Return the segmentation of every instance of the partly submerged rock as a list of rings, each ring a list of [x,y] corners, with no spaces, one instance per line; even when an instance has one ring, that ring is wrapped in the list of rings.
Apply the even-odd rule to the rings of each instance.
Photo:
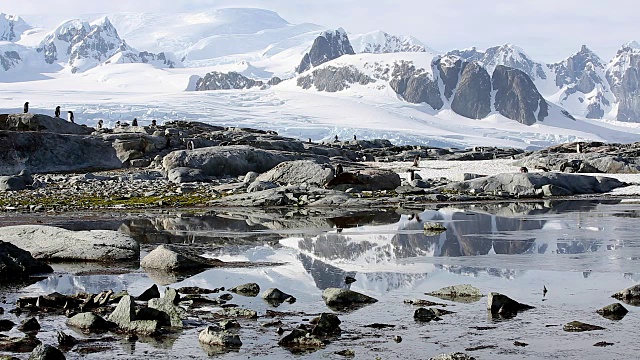
[[[336,288],[328,288],[323,291],[322,297],[326,305],[330,307],[341,308],[345,307],[357,306],[365,304],[369,304],[377,302],[378,300],[369,296],[350,290],[346,289]]]
[[[237,318],[256,319],[257,317],[257,312],[253,310],[246,309],[235,307],[230,308],[226,308],[221,310],[215,313],[223,317],[233,318]]]
[[[220,260],[204,258],[198,255],[190,249],[184,247],[169,245],[160,245],[141,260],[141,267],[148,269],[153,269],[167,271],[182,271],[215,267],[224,263]]]
[[[508,317],[516,315],[519,312],[535,308],[529,305],[520,303],[502,294],[491,292],[488,296],[488,301],[487,308],[490,312],[492,316],[499,316]]]
[[[337,315],[328,313],[323,313],[318,317],[312,319],[311,323],[315,325],[312,329],[311,332],[312,335],[321,336],[330,336],[340,334],[341,330],[339,326],[341,322]]]
[[[136,300],[141,301],[148,301],[155,298],[160,298],[161,296],[157,285],[153,283],[153,285],[136,298]]]
[[[247,284],[239,285],[228,290],[230,291],[244,296],[251,297],[256,297],[260,292],[260,287],[258,284],[254,283],[248,283]]]
[[[283,337],[278,343],[278,345],[287,347],[302,348],[309,348],[313,349],[322,348],[325,346],[324,342],[315,336],[302,329],[294,329],[288,334]]]
[[[624,306],[618,303],[614,303],[595,311],[602,316],[608,319],[613,320],[620,320],[625,317],[628,311]]]
[[[430,292],[425,294],[432,296],[445,300],[459,302],[467,303],[474,302],[478,301],[484,296],[479,289],[467,284],[462,285],[457,285],[453,286],[445,287],[436,291]]]
[[[441,319],[435,310],[430,308],[429,309],[425,308],[420,308],[415,310],[414,315],[414,320],[424,322],[429,322],[433,320],[438,321],[442,320]]]
[[[238,348],[242,346],[242,342],[237,334],[231,333],[218,326],[209,326],[205,329],[200,332],[198,338],[200,343],[228,348]]]
[[[457,352],[456,353],[444,354],[439,355],[431,358],[428,360],[475,360],[475,358],[469,355],[463,353]]]
[[[72,231],[56,227],[39,225],[21,225],[0,228],[0,238],[30,252],[34,258],[59,261],[98,261],[102,262],[136,260],[139,258],[139,244],[130,236],[117,231],[103,230],[79,231]]]
[[[270,288],[264,292],[261,296],[265,301],[274,306],[278,306],[284,302],[294,303],[296,300],[296,298],[290,295],[283,292],[276,288]]]
[[[583,332],[588,331],[605,330],[605,328],[595,325],[584,323],[578,321],[575,321],[568,323],[563,326],[563,330],[567,332]]]
[[[31,275],[42,273],[49,273],[53,271],[51,267],[43,262],[35,259],[29,252],[18,247],[8,242],[0,241],[0,283],[13,282],[23,280]]]
[[[28,353],[33,351],[37,346],[41,344],[41,341],[34,337],[30,336],[27,336],[22,338],[0,337],[0,351],[4,352],[19,353]]]
[[[165,291],[165,296],[162,298],[156,298],[149,300],[148,305],[149,308],[157,310],[164,314],[168,317],[168,325],[175,328],[183,328],[183,319],[186,318],[186,314],[184,310],[176,305],[180,301],[179,296],[175,290],[171,288],[167,288]]]
[[[66,359],[63,353],[58,349],[50,345],[40,344],[33,350],[29,357],[29,360],[64,360]]]
[[[640,305],[640,283],[635,285],[627,288],[617,293],[612,295],[612,297],[628,304],[636,306]]]
[[[127,295],[121,299],[116,308],[111,314],[108,319],[115,324],[122,330],[131,333],[142,335],[151,335],[156,334],[160,327],[160,323],[156,320],[136,320],[136,313],[135,304],[132,297]]]
[[[66,323],[68,326],[77,328],[82,330],[93,331],[101,331],[106,330],[112,327],[112,324],[107,321],[99,316],[89,312],[77,314],[67,320]]]

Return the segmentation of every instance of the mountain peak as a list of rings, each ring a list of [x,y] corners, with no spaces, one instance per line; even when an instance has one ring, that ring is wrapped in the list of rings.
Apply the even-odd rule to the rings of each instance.
[[[633,40],[623,45],[623,48],[630,48],[636,50],[640,50],[640,43],[636,42],[638,41]]]
[[[390,34],[381,30],[377,30],[366,34],[352,36],[351,43],[356,53],[373,53],[377,54],[386,53],[413,52],[428,52],[435,53],[435,51],[427,47],[417,39],[413,37],[400,35],[398,36]]]
[[[30,27],[20,16],[3,13],[0,13],[0,41],[8,41],[12,42],[18,40],[24,31],[28,30]]]

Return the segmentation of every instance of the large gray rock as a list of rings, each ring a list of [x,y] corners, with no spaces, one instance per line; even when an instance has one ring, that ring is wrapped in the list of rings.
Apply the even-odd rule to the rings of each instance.
[[[305,184],[319,187],[323,186],[334,177],[334,170],[330,165],[324,164],[319,164],[315,162],[307,160],[300,160],[281,163],[267,172],[257,177],[256,182],[269,182],[281,185],[298,185]]]
[[[166,271],[183,271],[195,269],[202,269],[220,265],[222,262],[218,260],[205,258],[183,247],[179,247],[168,245],[160,245],[141,260],[141,267],[145,269],[161,270]]]
[[[275,151],[267,151],[243,145],[202,148],[186,151],[174,151],[163,158],[163,168],[168,172],[176,168],[189,168],[201,170],[204,175],[209,176],[236,176],[243,175],[250,171],[262,173],[267,171],[284,161],[295,160],[293,155],[288,154]]]
[[[484,119],[491,111],[491,92],[492,90],[491,77],[483,67],[476,62],[463,63],[463,70],[455,92],[455,96],[451,104],[451,109],[458,114],[473,119]]]
[[[608,319],[613,320],[620,320],[625,317],[628,311],[624,306],[618,303],[614,303],[595,311],[602,316]]]
[[[548,116],[549,106],[546,101],[538,91],[535,85],[529,76],[520,70],[499,65],[495,69],[492,77],[493,89],[496,93],[495,98],[495,109],[507,118],[520,122],[526,125],[531,125],[538,121],[542,121]]]
[[[167,315],[168,319],[168,325],[174,328],[183,328],[183,321],[186,317],[186,312],[181,308],[175,305],[179,302],[179,297],[175,289],[167,288],[165,292],[165,296],[162,298],[156,298],[149,300],[148,305],[149,308],[155,309]]]
[[[332,307],[349,307],[354,305],[369,304],[377,302],[378,300],[369,296],[351,290],[339,288],[328,288],[323,291],[322,297],[326,305]]]
[[[33,179],[31,175],[28,171],[22,170],[18,175],[10,176],[0,176],[0,191],[19,191],[24,190],[33,184]]]
[[[568,323],[563,326],[563,330],[567,332],[584,332],[589,331],[606,330],[604,329],[606,328],[595,325],[585,323],[578,321],[573,321]]]
[[[215,71],[205,74],[205,78],[201,78],[197,81],[195,91],[219,90],[240,89],[247,89],[255,87],[260,87],[265,84],[261,81],[257,81],[246,77],[236,72],[223,73]]]
[[[344,55],[351,55],[355,54],[346,32],[341,27],[337,30],[333,31],[328,30],[319,35],[315,40],[309,52],[305,54],[300,64],[296,69],[296,73],[301,73],[324,63],[335,59]]]
[[[462,285],[458,285],[446,287],[440,289],[426,294],[428,295],[440,298],[446,300],[461,302],[474,302],[479,300],[483,295],[479,289],[468,284],[464,284]]]
[[[228,348],[238,348],[242,346],[242,343],[238,335],[229,332],[223,329],[218,326],[214,325],[215,326],[208,326],[207,328],[200,332],[198,338],[200,343]]]
[[[621,149],[617,151],[613,149],[608,153],[595,152],[589,153],[575,153],[576,144],[573,144],[573,152],[569,153],[551,153],[544,151],[536,152],[514,163],[532,169],[539,167],[545,167],[551,170],[574,173],[640,173],[640,164],[633,148],[631,149]],[[629,154],[625,156],[621,155],[628,150]],[[613,154],[610,152],[618,152],[622,154]],[[626,146],[632,146],[632,144]]]
[[[341,330],[339,326],[341,324],[341,320],[334,314],[326,313],[322,313],[320,316],[315,318],[311,321],[314,326],[311,332],[312,335],[321,336],[330,336],[340,334]]]
[[[260,286],[256,283],[246,283],[248,284],[243,284],[229,289],[229,291],[245,296],[251,297],[255,297],[259,294],[260,290]]]
[[[98,330],[99,331],[109,329],[111,326],[111,324],[101,317],[90,312],[86,312],[77,314],[67,320],[66,323],[68,326],[77,328],[83,330],[94,331]]]
[[[247,188],[247,193],[259,192],[261,191],[273,189],[280,187],[276,184],[271,182],[259,181],[253,181]]]
[[[35,173],[86,172],[117,169],[123,167],[122,161],[118,158],[117,153],[110,142],[99,137],[79,135],[69,135],[45,132],[24,132],[0,131],[3,141],[0,141],[0,175],[12,175],[24,170]]]
[[[22,280],[34,274],[47,273],[53,272],[53,269],[48,265],[41,261],[35,259],[28,251],[21,249],[14,245],[0,240],[0,283],[4,283]]]
[[[483,178],[475,179],[465,182],[448,184],[445,188],[455,190],[468,191],[473,189],[488,193],[507,192],[516,196],[521,196],[534,197],[543,195],[543,191],[542,187],[546,185],[552,185],[567,190],[562,193],[583,194],[605,193],[627,185],[619,180],[612,178],[596,176],[581,175],[558,173],[552,173],[505,173]]]
[[[40,344],[33,350],[28,359],[31,360],[65,360],[66,358],[62,352],[58,349],[50,345]]]
[[[196,169],[184,167],[177,167],[169,170],[167,174],[168,180],[174,183],[180,184],[180,183],[203,182],[207,181],[212,178],[208,176],[200,169]]]
[[[139,259],[139,244],[131,237],[120,232],[107,230],[73,231],[55,227],[38,225],[20,225],[0,228],[0,239],[13,244],[29,252],[37,259],[43,259],[59,261],[102,261],[100,262],[135,260]]]
[[[94,130],[94,129],[83,126],[60,119],[41,114],[23,113],[25,114],[0,114],[0,130],[17,131],[38,131],[62,134],[85,135],[91,134]]]

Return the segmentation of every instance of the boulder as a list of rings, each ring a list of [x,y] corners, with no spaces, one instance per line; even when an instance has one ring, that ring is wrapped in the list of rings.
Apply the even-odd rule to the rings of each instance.
[[[251,193],[272,189],[280,187],[276,184],[271,182],[259,181],[255,181],[250,183],[250,184],[247,188],[247,193]]]
[[[174,151],[163,158],[163,168],[169,173],[172,169],[179,168],[185,168],[198,169],[205,175],[210,177],[229,176],[238,176],[243,175],[250,171],[262,173],[271,169],[283,161],[296,160],[294,155],[277,151],[271,151],[259,149],[249,146],[243,145],[234,145],[232,146],[226,146],[202,148],[186,151],[187,150]]]
[[[312,349],[317,348],[322,348],[325,346],[324,342],[315,336],[302,329],[294,329],[288,334],[283,337],[278,343],[278,345],[287,347],[300,348],[308,348]]]
[[[0,332],[3,332],[10,331],[16,324],[11,321],[6,319],[2,319],[1,321],[0,319]]]
[[[342,332],[339,326],[341,324],[341,320],[335,314],[323,313],[318,317],[314,318],[311,322],[314,326],[311,331],[311,335],[327,337],[328,336],[338,335]]]
[[[179,301],[179,296],[175,290],[171,288],[166,288],[165,295],[163,298],[156,298],[149,300],[148,305],[149,308],[154,309],[166,314],[168,321],[167,325],[176,328],[183,328],[183,319],[187,318],[185,312],[181,307],[176,306]]]
[[[13,244],[29,252],[37,259],[43,259],[57,261],[96,261],[105,262],[135,260],[139,258],[139,245],[132,237],[117,231],[103,230],[79,231],[72,231],[56,227],[37,225],[21,225],[0,228],[0,239]]]
[[[31,360],[64,360],[66,359],[63,353],[58,349],[50,345],[40,344],[33,350],[28,359]]]
[[[0,136],[4,139],[0,143],[0,175],[11,175],[16,174],[22,170],[26,170],[32,173],[80,173],[104,170],[118,169],[123,167],[123,163],[118,157],[110,142],[95,136],[66,135],[44,132],[14,132],[0,131]]]
[[[78,344],[79,341],[74,337],[65,333],[62,331],[57,331],[56,338],[57,336],[58,343],[60,346],[69,348],[74,346],[74,345]]]
[[[154,284],[140,295],[136,298],[136,300],[141,301],[148,301],[155,298],[160,298],[161,296],[157,285],[155,284]]]
[[[151,335],[156,334],[160,327],[160,323],[156,320],[136,320],[136,313],[135,304],[132,297],[127,295],[121,299],[116,308],[109,316],[109,321],[113,322],[122,330],[131,333],[142,335]]]
[[[324,164],[319,164],[313,161],[305,160],[300,160],[296,161],[290,161],[281,163],[272,169],[257,177],[255,181],[264,182],[269,182],[281,185],[300,185],[305,184],[319,187],[323,186],[334,177],[334,170],[330,165]]]
[[[260,288],[258,284],[254,283],[249,283],[241,285],[229,289],[229,291],[245,296],[250,297],[254,297],[258,295],[260,291]]]
[[[336,307],[338,308],[356,306],[364,304],[369,304],[377,302],[378,300],[369,296],[351,290],[339,288],[328,288],[323,291],[322,297],[326,305],[332,307]]]
[[[174,271],[174,272],[208,268],[218,266],[224,262],[218,260],[205,258],[196,254],[187,248],[169,245],[160,245],[143,258],[140,265],[145,269],[152,269],[166,271]]]
[[[200,332],[198,338],[200,343],[228,348],[238,348],[242,346],[242,342],[237,334],[233,334],[217,326],[209,326]]]
[[[492,316],[497,316],[508,317],[516,315],[519,312],[535,308],[532,306],[520,303],[502,294],[493,292],[488,294],[488,303],[487,308],[490,312]]]
[[[34,337],[30,336],[27,336],[22,338],[0,337],[0,352],[23,353],[28,353],[33,351],[37,346],[41,344],[41,341]]]
[[[434,309],[428,308],[430,309],[424,308],[419,308],[414,311],[414,320],[422,322],[429,322],[433,320],[438,321],[442,320],[441,319]]]
[[[598,326],[584,323],[577,321],[573,321],[569,323],[568,323],[563,326],[563,330],[567,332],[584,332],[588,331],[605,330],[605,328]]]
[[[386,190],[394,190],[400,186],[401,186],[401,179],[399,175],[393,171],[381,169],[367,169],[362,171],[357,174],[358,179],[366,186],[367,190],[373,191]]]
[[[246,309],[235,307],[230,308],[226,308],[217,312],[219,316],[231,318],[236,318],[257,319],[257,312],[253,310]]]
[[[101,317],[90,312],[86,312],[77,314],[70,318],[66,321],[66,325],[77,328],[82,330],[93,331],[101,331],[109,329],[113,326],[111,324]]]
[[[177,167],[169,170],[167,174],[168,180],[174,183],[180,184],[181,183],[204,182],[209,181],[211,178],[205,174],[201,169],[196,169],[184,167]]]
[[[624,306],[618,303],[614,303],[595,311],[602,316],[608,319],[613,320],[620,320],[625,317],[628,311]]]
[[[640,305],[640,283],[635,285],[627,288],[611,296],[614,298],[624,302],[635,306]]]
[[[10,176],[0,176],[0,191],[18,191],[25,190],[33,184],[33,179],[31,175],[28,171],[22,170],[18,175]]]
[[[250,184],[254,182],[260,174],[256,173],[257,172],[250,171],[245,175],[243,179],[243,183],[248,184]]]
[[[544,196],[572,196],[573,192],[569,190],[562,187],[550,184],[546,185],[543,185],[541,188],[543,192]]]
[[[288,302],[292,303],[296,301],[295,297],[285,293],[276,288],[270,288],[264,292],[261,296],[263,300],[270,304],[274,306],[278,306],[284,302]]]
[[[552,173],[504,173],[493,176],[471,180],[459,183],[453,183],[445,186],[445,189],[463,191],[467,191],[478,188],[481,192],[494,194],[501,192],[506,192],[516,196],[533,197],[538,197],[544,194],[542,188],[545,185],[551,185],[565,189],[574,194],[584,194],[605,193],[621,187],[628,185],[614,178],[595,176],[568,174],[554,172]]]
[[[54,133],[61,134],[88,135],[92,133],[95,129],[73,123],[57,118],[42,114],[24,113],[22,114],[11,114],[4,116],[0,116],[0,130],[17,131],[33,131]]]
[[[27,251],[23,250],[12,244],[0,240],[0,283],[5,283],[23,280],[32,275],[36,274],[53,272],[53,269],[48,265],[41,261],[34,259],[32,255]]]
[[[458,285],[446,287],[426,294],[432,296],[446,300],[467,303],[471,302],[475,302],[479,300],[484,296],[479,289],[472,286],[473,285],[466,284],[462,285]]]
[[[32,317],[26,320],[19,326],[18,325],[18,330],[19,330],[26,333],[33,332],[38,332],[41,328],[41,326],[37,320],[37,319]]]

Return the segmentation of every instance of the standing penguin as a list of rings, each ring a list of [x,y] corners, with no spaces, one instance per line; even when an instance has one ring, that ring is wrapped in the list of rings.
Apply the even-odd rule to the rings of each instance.
[[[56,118],[60,118],[61,110],[60,106],[57,106],[55,109],[55,116]]]
[[[74,115],[72,111],[68,111],[68,121],[72,123],[74,123]]]
[[[100,119],[97,124],[98,129],[102,129],[103,127],[103,121],[104,120]]]
[[[132,122],[132,126],[138,126],[138,123],[137,118],[134,118]]]
[[[24,113],[28,113],[29,111],[29,102],[25,102],[24,104],[23,111],[24,109]]]

